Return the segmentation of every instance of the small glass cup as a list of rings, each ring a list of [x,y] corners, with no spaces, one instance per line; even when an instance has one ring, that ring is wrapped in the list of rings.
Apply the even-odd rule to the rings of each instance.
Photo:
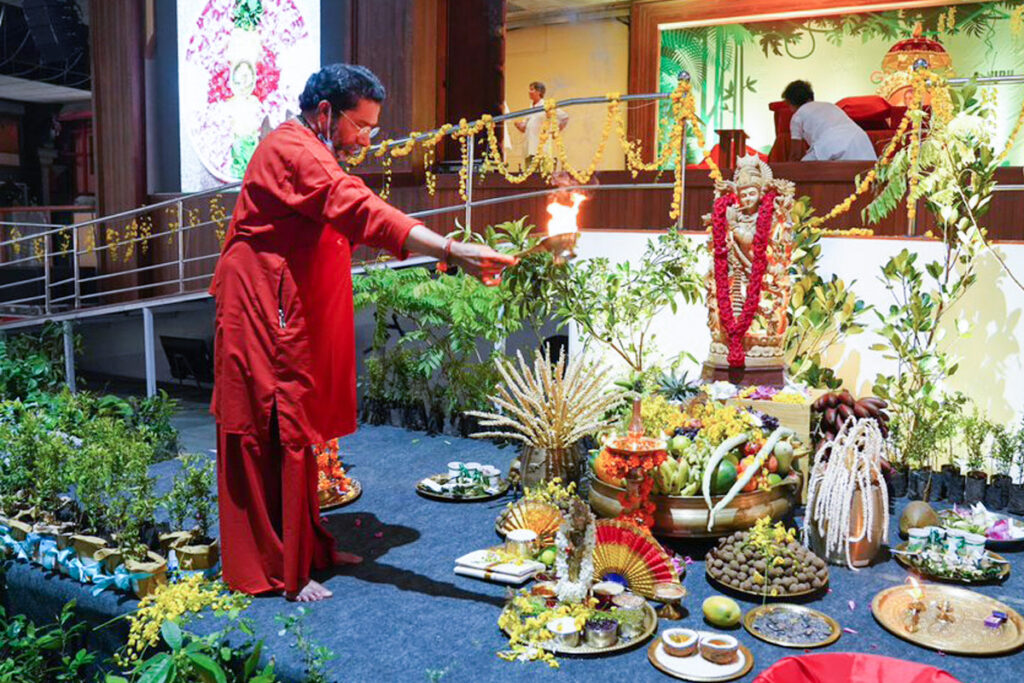
[[[932,544],[940,545],[944,544],[947,534],[946,529],[936,526],[929,526],[924,528],[929,532],[929,543]]]
[[[529,559],[533,557],[536,551],[537,535],[534,531],[527,529],[516,529],[508,532],[506,536],[505,551],[516,557]]]
[[[974,560],[980,560],[985,554],[985,549],[986,537],[979,534],[967,533],[964,538],[964,555],[968,558]]]
[[[966,532],[956,529],[950,529],[946,531],[945,543],[946,553],[961,555],[965,546]]]
[[[448,477],[452,480],[456,479],[459,475],[460,471],[464,464],[460,461],[452,461],[447,464],[448,470]]]
[[[930,538],[930,533],[928,528],[911,528],[908,531],[909,542],[908,540],[907,552],[914,553],[918,553],[924,550],[928,543]]]

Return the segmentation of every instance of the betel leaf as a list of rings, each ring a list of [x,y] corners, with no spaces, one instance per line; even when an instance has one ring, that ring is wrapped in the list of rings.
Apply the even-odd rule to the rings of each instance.
[[[145,664],[140,672],[138,683],[169,683],[175,680],[177,671],[173,657],[166,653],[159,653],[152,658]]]
[[[181,648],[183,640],[183,635],[181,630],[177,623],[168,619],[161,626],[161,634],[164,640],[172,651],[176,652]]]
[[[223,669],[217,662],[207,655],[199,652],[188,652],[187,655],[190,661],[201,671],[212,677],[215,683],[227,683],[227,678]]]

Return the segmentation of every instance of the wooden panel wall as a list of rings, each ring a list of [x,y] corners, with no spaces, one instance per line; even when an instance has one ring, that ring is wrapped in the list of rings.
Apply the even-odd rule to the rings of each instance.
[[[472,120],[485,113],[500,114],[504,95],[504,43],[505,0],[447,0],[445,12],[446,32],[444,42],[445,69],[441,95],[444,99],[444,122],[456,123],[462,118]],[[458,146],[450,142],[445,147],[445,159],[459,158]]]
[[[144,8],[142,0],[104,0],[90,5],[90,36],[92,67],[92,91],[95,122],[98,202],[99,216],[137,208],[145,201],[146,191],[144,53]]]

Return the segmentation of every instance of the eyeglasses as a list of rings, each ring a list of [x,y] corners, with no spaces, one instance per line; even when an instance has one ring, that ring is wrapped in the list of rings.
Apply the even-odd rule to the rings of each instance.
[[[339,110],[342,115],[354,126],[358,127],[358,136],[366,135],[370,140],[377,136],[380,131],[379,127],[360,126],[350,117],[347,114],[344,110]]]

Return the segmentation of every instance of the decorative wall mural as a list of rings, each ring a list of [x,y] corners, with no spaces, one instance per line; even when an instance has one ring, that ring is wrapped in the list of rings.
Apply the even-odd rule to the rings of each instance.
[[[716,26],[697,26],[662,30],[659,83],[661,93],[674,91],[680,71],[689,72],[698,104],[698,115],[706,124],[709,145],[717,143],[716,128],[742,128],[749,136],[748,145],[767,153],[774,140],[773,117],[767,105],[781,98],[781,91],[789,81],[800,78],[812,81],[818,99],[832,101],[851,96],[870,95],[899,86],[887,78],[889,68],[878,69],[896,42],[910,39],[919,24],[923,42],[940,42],[956,76],[1020,74],[1024,56],[1024,41],[1012,34],[1010,13],[1020,0],[992,2]],[[999,134],[1005,141],[1024,100],[1024,87],[1008,85],[996,89],[1001,116]],[[1024,145],[1019,143],[1007,162],[1013,165],[1024,164]],[[691,140],[686,158],[692,163],[701,159]],[[660,126],[659,144],[665,143],[665,126]],[[667,102],[661,103],[661,119],[668,115]]]
[[[319,0],[181,0],[178,4],[178,45],[182,191],[193,191],[241,179],[260,137],[298,110],[297,100],[308,76],[319,67]]]

